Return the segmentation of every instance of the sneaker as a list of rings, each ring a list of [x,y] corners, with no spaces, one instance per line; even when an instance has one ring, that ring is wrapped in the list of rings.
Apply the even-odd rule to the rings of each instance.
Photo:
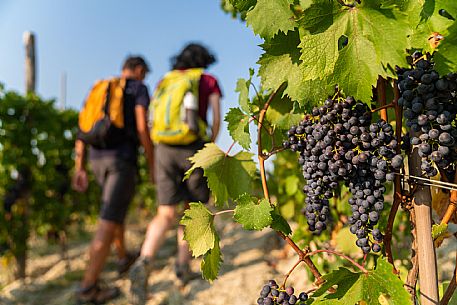
[[[106,302],[116,298],[120,295],[120,291],[118,287],[103,287],[98,283],[84,289],[80,288],[76,291],[76,305],[91,304],[97,305],[101,304],[105,304]]]
[[[129,297],[129,301],[131,305],[145,305],[147,300],[147,282],[150,270],[150,263],[148,258],[140,257],[132,266],[130,269],[129,274],[130,281],[131,283]]]
[[[137,251],[136,253],[127,253],[125,258],[117,261],[117,271],[119,276],[121,276],[125,274],[140,255]]]
[[[197,272],[193,272],[188,264],[180,265],[176,264],[175,267],[175,273],[177,278],[182,286],[186,285],[189,282],[198,278],[201,278],[201,274]]]

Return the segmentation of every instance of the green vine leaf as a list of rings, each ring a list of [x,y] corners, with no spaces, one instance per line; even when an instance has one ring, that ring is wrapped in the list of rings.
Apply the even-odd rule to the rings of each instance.
[[[259,73],[264,88],[274,90],[278,88],[286,81],[287,86],[283,93],[291,98],[291,100],[299,102],[301,106],[306,106],[310,103],[317,102],[310,100],[310,97],[319,96],[325,96],[332,93],[334,89],[334,85],[330,84],[327,78],[305,81],[303,73],[299,67],[300,61],[300,51],[298,47],[300,40],[299,31],[295,30],[286,34],[280,33],[273,38],[264,42],[261,46],[265,52],[261,57],[258,62],[260,66]]]
[[[266,119],[271,125],[275,126],[284,131],[289,130],[290,126],[298,124],[302,120],[304,116],[304,110],[300,107],[298,102],[292,102],[288,97],[284,96],[277,101],[274,100],[271,104],[266,114]]]
[[[201,263],[202,277],[206,280],[211,282],[216,279],[219,273],[221,263],[223,262],[222,255],[219,244],[219,238],[216,238],[215,243],[213,248],[209,250],[205,254]]]
[[[457,18],[457,2],[453,1],[439,0],[426,0],[422,5],[417,1],[410,1],[407,6],[404,6],[403,10],[407,12],[410,19],[410,24],[417,24],[417,26],[413,27],[413,31],[410,37],[412,47],[430,52],[434,51],[433,50],[429,42],[430,36],[434,33],[438,33],[444,36],[445,40],[441,43],[447,44],[446,40],[449,33],[452,33],[449,28],[454,24],[454,20],[447,18],[439,13],[441,9],[444,10],[449,14],[455,18]],[[437,63],[439,71],[442,67],[439,59]]]
[[[294,2],[290,0],[258,0],[256,6],[251,10],[247,12],[246,22],[253,29],[254,33],[259,35],[264,38],[271,38],[280,31],[285,33],[290,30],[293,30],[296,25],[293,19],[293,13],[290,8],[290,5]],[[266,16],[272,16],[272,18],[266,18]]]
[[[260,200],[245,193],[236,200],[237,205],[235,209],[234,215],[234,219],[243,226],[244,229],[249,230],[261,230],[266,227],[270,225],[272,221],[271,212],[273,209],[267,199],[262,199]]]
[[[218,238],[213,224],[214,216],[202,203],[190,203],[190,208],[185,211],[183,217],[180,222],[184,227],[184,239],[189,242],[189,246],[192,251],[194,258],[204,254],[215,247],[216,241]]]
[[[244,113],[238,108],[230,108],[229,112],[226,115],[224,119],[228,124],[228,129],[231,136],[233,140],[239,143],[244,149],[248,150],[250,149],[251,139],[249,131],[249,127],[250,117]]]
[[[435,247],[439,247],[446,237],[448,233],[448,224],[444,223],[442,224],[434,224],[432,227],[432,237],[434,241]]]
[[[289,224],[284,217],[275,210],[272,210],[271,213],[272,220],[271,224],[271,228],[276,231],[282,232],[283,234],[287,236],[291,234],[292,232],[291,228]]]
[[[301,59],[303,63],[300,67],[303,71],[303,80],[312,80],[332,76],[331,82],[337,84],[345,92],[359,99],[367,101],[371,100],[372,92],[372,86],[375,86],[379,75],[384,77],[393,76],[392,69],[395,65],[406,66],[406,50],[409,46],[406,36],[411,32],[409,24],[406,19],[406,15],[394,6],[383,6],[381,1],[365,1],[353,8],[343,8],[324,0],[316,1],[311,7],[304,12],[305,18],[303,26],[310,33],[301,37],[300,47],[302,51]],[[319,19],[314,17],[317,12],[321,14]],[[346,40],[345,43],[341,43],[341,39]]]
[[[392,266],[385,259],[378,259],[376,269],[370,271],[366,274],[360,272],[355,273],[345,268],[341,267],[337,270],[323,276],[326,281],[314,294],[315,301],[311,304],[328,305],[334,304],[338,305],[357,304],[362,301],[372,305],[380,305],[380,299],[387,300],[389,304],[402,305],[411,305],[409,295],[403,287],[403,282],[396,276],[392,273]],[[327,293],[328,288],[337,285],[336,293]]]
[[[254,74],[254,70],[250,68],[249,73],[250,71],[250,76],[248,80],[242,79],[243,78],[238,79],[237,84],[235,90],[237,92],[239,92],[239,103],[240,107],[245,113],[249,113],[251,112],[250,107],[250,102],[249,93],[250,87],[252,83],[252,78]]]
[[[198,168],[202,168],[204,172],[204,176],[207,177],[209,187],[213,195],[216,205],[222,205],[228,202],[228,200],[237,198],[243,194],[251,191],[251,183],[255,176],[256,170],[256,165],[252,158],[253,154],[246,152],[240,152],[233,156],[227,156],[215,143],[207,143],[205,147],[189,159],[193,165],[186,173],[185,178],[186,180],[194,170]]]
[[[438,52],[434,53],[435,66],[436,70],[442,75],[446,75],[448,73],[452,73],[457,71],[457,23],[454,23],[449,29],[450,34],[442,41],[438,47]]]

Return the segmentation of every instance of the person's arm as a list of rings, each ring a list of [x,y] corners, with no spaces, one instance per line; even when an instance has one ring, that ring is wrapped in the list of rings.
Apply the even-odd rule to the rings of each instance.
[[[154,161],[153,144],[150,137],[147,121],[147,110],[144,106],[140,105],[135,105],[135,112],[137,132],[139,140],[144,149],[149,169],[149,175],[152,183],[154,181],[154,170],[153,172],[154,165]]]
[[[72,182],[72,185],[75,190],[79,192],[86,192],[88,185],[88,179],[86,170],[85,166],[86,162],[86,146],[84,142],[78,139],[75,142],[75,170]]]
[[[213,143],[216,139],[218,135],[220,127],[221,116],[220,111],[220,107],[221,109],[220,103],[221,97],[219,93],[212,93],[208,98],[210,106],[211,106],[212,110],[212,117],[213,119],[211,129],[211,140]]]

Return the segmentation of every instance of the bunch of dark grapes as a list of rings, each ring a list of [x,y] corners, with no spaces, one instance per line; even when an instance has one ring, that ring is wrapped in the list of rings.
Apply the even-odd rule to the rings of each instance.
[[[280,289],[275,280],[270,280],[262,289],[260,293],[260,297],[256,300],[258,305],[286,305],[303,304],[308,298],[307,293],[301,292],[298,296],[294,295],[294,288],[289,286],[284,289]]]
[[[409,148],[418,148],[418,153],[422,159],[421,169],[429,178],[437,175],[439,168],[449,175],[455,171],[454,162],[457,156],[456,151],[457,128],[455,127],[457,110],[456,92],[457,88],[457,74],[452,73],[442,77],[434,70],[434,63],[426,58],[416,51],[413,55],[414,64],[411,69],[397,69],[399,81],[398,86],[401,96],[397,102],[403,107],[407,125],[413,132],[412,136],[407,138]]]
[[[333,197],[340,182],[344,182],[350,189],[352,197],[348,200],[353,212],[348,221],[351,225],[350,231],[357,236],[357,244],[366,254],[372,249],[375,253],[381,250],[378,242],[382,241],[382,234],[374,227],[379,219],[379,213],[383,209],[385,186],[386,180],[393,180],[393,170],[401,167],[403,163],[402,155],[396,155],[395,150],[398,144],[394,137],[392,126],[383,120],[373,123],[371,112],[367,105],[356,101],[351,97],[343,98],[338,97],[334,99],[328,98],[321,107],[312,109],[312,115],[307,116],[296,126],[292,126],[288,132],[288,140],[284,141],[283,146],[299,153],[298,161],[302,168],[304,177],[307,182],[303,189],[306,195],[304,212],[311,232],[319,234],[326,229],[330,214],[329,205],[329,199]],[[371,233],[375,242],[371,242],[367,236]]]

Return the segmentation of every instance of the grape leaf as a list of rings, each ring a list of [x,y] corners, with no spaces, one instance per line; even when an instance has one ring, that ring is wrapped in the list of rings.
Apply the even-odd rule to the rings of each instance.
[[[249,125],[250,117],[242,112],[239,108],[230,108],[229,112],[226,115],[224,120],[228,123],[228,129],[230,134],[234,141],[237,141],[244,149],[249,150],[250,148],[251,140],[249,130]]]
[[[249,230],[260,230],[270,225],[272,221],[271,212],[273,209],[267,199],[263,199],[259,200],[258,199],[247,194],[244,194],[236,200],[237,205],[235,209],[234,216],[235,220],[242,225],[244,229]]]
[[[300,51],[298,48],[300,41],[298,30],[286,34],[280,33],[273,38],[261,45],[265,52],[261,57],[258,62],[260,66],[259,73],[264,88],[275,90],[281,86],[285,82],[287,82],[287,87],[283,93],[287,95],[294,101],[298,101],[303,106],[310,102],[315,102],[311,98],[317,96],[325,96],[333,91],[334,86],[328,83],[327,79],[323,79],[304,81],[304,76],[299,66],[300,60]]]
[[[310,80],[323,77],[324,76],[332,74],[338,57],[338,39],[344,34],[344,29],[336,26],[324,32],[313,35],[304,35],[300,44],[302,51],[301,59],[303,63],[301,66],[304,78],[304,80]]]
[[[259,35],[264,38],[271,38],[280,31],[285,33],[290,30],[293,30],[296,25],[293,19],[293,14],[289,6],[294,2],[290,0],[258,0],[256,6],[251,10],[247,12],[246,20],[248,25],[253,29],[254,33]],[[266,16],[271,16],[271,18],[266,18]]]
[[[447,236],[448,234],[448,224],[444,223],[442,224],[434,224],[432,227],[432,237],[434,241],[435,247],[439,247]]]
[[[226,155],[215,143],[207,143],[205,147],[189,159],[193,165],[184,175],[186,180],[196,168],[202,168],[204,171],[204,176],[207,177],[209,187],[212,192],[216,204],[221,205],[228,202],[229,199],[234,199],[245,193],[251,191],[251,183],[256,172],[256,165],[252,158],[253,154],[246,152],[238,152],[234,157]]]
[[[185,226],[184,231],[184,239],[188,242],[194,257],[197,257],[204,254],[209,250],[214,248],[217,237],[213,222],[214,216],[202,203],[190,203],[190,208],[185,211],[180,223]]]
[[[449,29],[449,35],[445,37],[446,38],[442,41],[438,47],[438,52],[434,54],[435,68],[441,75],[445,75],[448,73],[452,73],[457,71],[457,23],[454,23]]]
[[[222,255],[219,244],[219,240],[217,237],[213,248],[209,250],[204,256],[202,260],[201,265],[202,276],[205,280],[212,281],[216,279],[218,275],[220,268],[221,263],[223,262]]]
[[[274,208],[271,212],[272,221],[270,225],[273,230],[281,232],[286,235],[286,236],[291,234],[292,232],[290,226],[284,217],[277,212]]]
[[[403,287],[403,282],[396,276],[392,273],[392,266],[385,259],[378,259],[377,264],[377,269],[368,271],[368,274],[360,273],[355,273],[345,268],[341,267],[337,270],[322,277],[327,281],[314,293],[313,297],[317,297],[315,304],[329,305],[334,304],[339,305],[356,304],[361,301],[371,305],[380,305],[379,300],[381,296],[396,305],[410,305],[410,300],[409,295]],[[327,289],[335,285],[337,286],[335,293],[327,293]]]
[[[439,33],[446,37],[450,33],[449,28],[455,22],[439,14],[439,10],[443,9],[457,19],[457,2],[444,0],[426,0],[422,6],[418,1],[413,1],[404,9],[409,13],[410,23],[413,24],[417,24],[417,26],[413,27],[413,31],[410,37],[412,47],[425,50],[429,52],[433,50],[429,42],[430,36],[434,33]]]
[[[381,5],[381,1],[365,1],[353,8],[343,8],[330,4],[328,0],[317,1],[304,12],[306,21],[301,23],[309,33],[302,36],[300,46],[302,53],[300,58],[303,62],[301,66],[305,80],[321,79],[332,74],[331,83],[337,83],[343,91],[360,99],[367,101],[371,99],[372,93],[372,86],[376,85],[378,75],[385,77],[394,75],[388,67],[406,66],[406,50],[409,46],[406,37],[410,32],[409,25],[404,14],[394,7]],[[342,36],[347,37],[347,46],[341,45],[340,40]],[[314,18],[315,15],[307,16],[317,13],[321,14],[319,18]]]
[[[277,127],[283,130],[288,130],[292,124],[293,125],[297,124],[303,117],[304,110],[299,107],[299,104],[296,102],[292,102],[289,97],[282,95],[283,91],[277,93],[275,97],[272,101],[268,110],[265,117],[268,122],[272,125]]]
[[[254,6],[255,6],[257,1],[255,0],[230,0],[230,2],[235,8],[241,12],[243,11],[247,11],[253,7]]]
[[[251,69],[249,70],[250,74],[250,78],[248,80],[242,79],[243,78],[238,79],[235,91],[240,93],[239,94],[239,104],[242,110],[246,113],[250,113],[250,105],[249,92],[250,86],[252,82],[252,76],[254,75],[254,71],[255,70]]]

